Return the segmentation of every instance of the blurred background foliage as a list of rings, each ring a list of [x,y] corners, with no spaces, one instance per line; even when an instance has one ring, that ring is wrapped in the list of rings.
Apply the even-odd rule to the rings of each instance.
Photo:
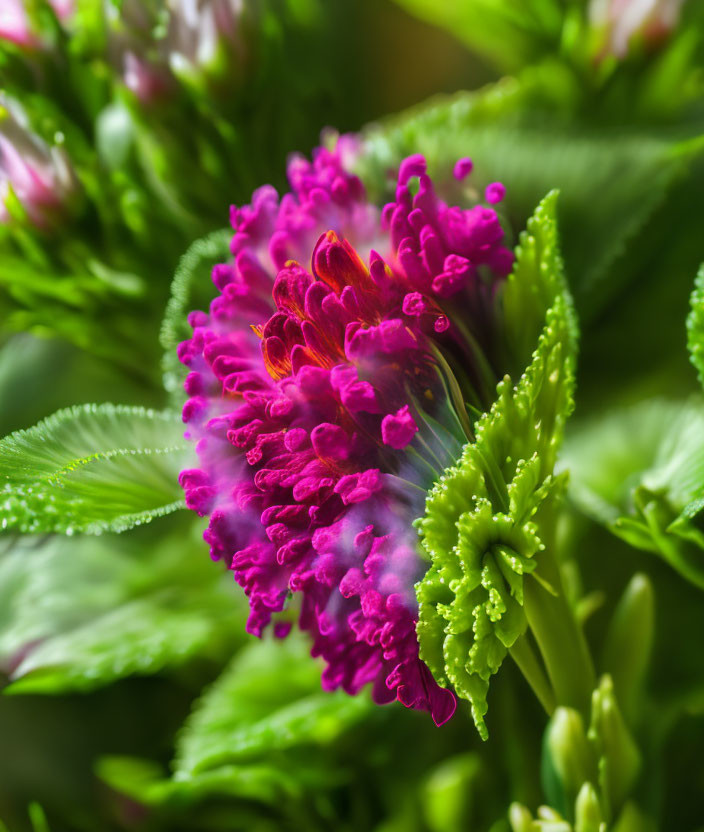
[[[681,454],[681,436],[696,437],[703,405],[693,398],[683,418],[682,400],[700,389],[687,356],[685,321],[694,274],[704,255],[700,226],[704,173],[704,4],[651,3],[657,14],[628,28],[614,11],[628,3],[569,0],[260,0],[197,2],[162,0],[3,0],[0,19],[0,436],[33,424],[61,408],[95,401],[165,408],[179,388],[172,356],[189,308],[199,306],[209,266],[226,254],[228,209],[265,181],[284,189],[285,158],[292,151],[310,152],[324,127],[364,132],[359,172],[373,197],[382,200],[392,183],[387,174],[404,154],[423,152],[440,180],[460,155],[475,159],[477,189],[498,178],[508,186],[505,221],[514,240],[541,196],[558,186],[563,251],[582,326],[577,415],[565,460],[581,472],[560,527],[575,604],[583,612],[591,644],[607,644],[614,610],[633,573],[644,571],[655,588],[652,674],[629,715],[645,761],[634,796],[662,830],[704,830],[704,668],[698,647],[704,627],[701,591],[681,563],[701,576],[700,498],[704,490],[704,455]],[[491,692],[492,741],[481,746],[465,712],[438,730],[423,715],[320,691],[319,670],[298,638],[278,644],[244,637],[244,603],[231,579],[207,561],[199,522],[177,510],[172,516],[122,534],[54,536],[45,526],[22,538],[7,530],[0,542],[0,818],[10,830],[374,830],[378,832],[509,832],[507,808],[512,800],[534,807],[555,794],[534,761],[540,754],[543,717],[515,668],[506,666]],[[641,441],[624,450],[634,403],[655,396]],[[682,513],[684,527],[673,550],[669,523]],[[609,441],[593,442],[607,407]]]

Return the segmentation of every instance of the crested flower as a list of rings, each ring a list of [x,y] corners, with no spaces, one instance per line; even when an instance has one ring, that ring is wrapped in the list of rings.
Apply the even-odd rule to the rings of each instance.
[[[422,514],[427,490],[458,456],[471,431],[464,401],[486,410],[502,369],[494,309],[500,287],[514,263],[497,212],[485,203],[453,208],[439,198],[421,155],[408,157],[400,166],[394,200],[380,210],[368,201],[361,181],[348,170],[358,149],[354,138],[341,137],[333,150],[318,148],[311,163],[297,156],[287,166],[291,192],[281,198],[267,185],[255,192],[250,205],[231,209],[233,261],[215,266],[212,276],[219,293],[207,312],[191,312],[192,338],[179,346],[179,358],[189,369],[183,415],[189,438],[195,441],[200,467],[180,473],[188,507],[210,519],[205,535],[213,559],[225,561],[251,603],[247,630],[259,636],[270,623],[277,637],[287,634],[294,617],[312,639],[312,654],[324,659],[323,687],[355,693],[370,683],[375,702],[401,701],[405,706],[429,711],[437,725],[446,722],[455,711],[455,693],[438,685],[420,657],[416,630],[418,607],[414,587],[428,569],[412,523]],[[472,161],[460,159],[447,190],[462,197]],[[502,200],[504,188],[496,182],[487,189],[486,202]]]
[[[24,113],[16,102],[0,96],[0,223],[7,224],[13,217],[13,202],[31,224],[46,231],[57,223],[74,198],[77,190],[77,181],[67,156],[61,148],[48,145],[32,131]]]

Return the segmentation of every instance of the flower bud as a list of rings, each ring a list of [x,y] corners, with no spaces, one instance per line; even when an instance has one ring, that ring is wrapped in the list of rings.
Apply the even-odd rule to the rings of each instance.
[[[656,827],[653,821],[645,815],[633,802],[629,801],[624,807],[621,813],[613,827],[611,832],[656,832]]]
[[[31,48],[39,45],[39,40],[35,33],[23,4],[22,0],[4,0],[0,9],[0,39],[4,39],[24,48]]]
[[[601,57],[610,54],[620,59],[625,58],[635,43],[640,42],[648,48],[654,48],[667,38],[678,23],[684,0],[592,0],[589,11],[590,21],[602,43]]]
[[[524,806],[514,802],[509,809],[509,819],[511,826],[512,832],[530,832],[534,829],[532,817],[530,811]]]
[[[124,54],[122,77],[125,86],[144,104],[153,102],[167,94],[171,85],[171,80],[165,68],[151,63],[130,50]]]
[[[595,760],[593,751],[589,744],[581,714],[570,708],[558,707],[552,717],[546,732],[546,745],[554,771],[565,794],[565,805],[571,805],[585,782],[595,779],[597,773]]]
[[[625,713],[629,713],[632,709],[638,694],[648,663],[652,646],[654,626],[654,595],[651,581],[645,574],[637,573],[631,580],[625,590],[614,612],[606,638],[603,657],[603,666],[611,675],[617,693]]]
[[[25,115],[15,102],[0,98],[0,222],[5,223],[27,220],[38,229],[47,230],[56,225],[69,206],[77,190],[77,181],[66,153],[57,146],[49,146],[31,131]]]
[[[43,45],[37,28],[28,9],[28,3],[24,0],[3,0],[0,4],[0,40],[7,40],[24,49],[39,48]],[[48,0],[59,22],[66,22],[74,14],[74,0]]]
[[[480,780],[483,768],[479,755],[475,752],[454,756],[444,761],[431,773],[424,786],[423,803],[424,814],[427,825],[431,832],[444,832],[465,829],[469,823],[474,812],[475,800],[480,799],[481,789]]]
[[[604,772],[605,797],[612,811],[616,811],[622,806],[632,787],[639,773],[641,762],[640,754],[620,712],[614,693],[613,682],[610,676],[603,675],[598,689],[593,692],[591,724],[588,735],[602,761]]]
[[[104,0],[104,11],[108,24],[108,49],[110,61],[126,86],[142,104],[151,104],[167,95],[176,86],[168,67],[163,46],[165,29],[155,7],[135,0],[126,0],[118,7]]]
[[[243,5],[242,0],[169,0],[170,17],[166,42],[169,66],[176,76],[190,82],[202,72],[208,74],[219,70],[229,56],[241,53],[243,45],[240,41],[240,21]]]
[[[576,801],[575,814],[575,832],[606,832],[606,825],[603,819],[598,797],[594,788],[591,783],[585,782],[580,790]]]

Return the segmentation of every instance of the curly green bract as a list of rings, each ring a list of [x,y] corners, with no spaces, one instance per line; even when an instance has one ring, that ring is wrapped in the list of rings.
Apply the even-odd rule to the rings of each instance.
[[[485,720],[489,680],[527,626],[523,603],[524,575],[537,576],[542,548],[540,510],[564,480],[552,474],[566,419],[572,411],[577,327],[559,252],[555,210],[557,193],[552,192],[540,203],[521,238],[515,266],[503,290],[501,309],[512,365],[526,367],[517,384],[508,375],[498,384],[495,404],[476,422],[473,441],[469,441],[457,463],[444,472],[427,497],[425,516],[417,521],[422,547],[432,563],[425,576],[416,586],[419,608],[418,634],[421,655],[440,685],[452,685],[458,695],[470,701],[474,720],[482,739],[488,736]]]

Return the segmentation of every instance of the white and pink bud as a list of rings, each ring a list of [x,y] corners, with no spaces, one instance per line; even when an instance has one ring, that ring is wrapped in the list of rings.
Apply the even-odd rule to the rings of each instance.
[[[42,48],[43,42],[34,20],[28,9],[26,0],[0,0],[0,40],[9,41],[25,49],[31,49]],[[66,23],[75,12],[75,0],[48,0],[59,22]]]
[[[33,27],[22,0],[4,0],[0,5],[0,39],[6,40],[24,48],[34,48],[40,46],[40,41]]]
[[[610,54],[620,59],[625,58],[637,42],[648,48],[654,48],[664,41],[677,26],[685,0],[592,0],[589,11],[590,21],[594,29],[604,39],[600,57]]]
[[[0,99],[0,221],[4,224],[25,220],[35,227],[45,231],[56,227],[64,216],[71,211],[78,191],[78,182],[67,155],[59,146],[50,146],[31,131],[24,114],[15,103]]]
[[[173,86],[173,80],[164,66],[153,64],[131,51],[124,53],[122,77],[124,84],[136,97],[143,104],[150,104],[166,96]]]
[[[187,80],[191,77],[217,68],[227,55],[242,53],[243,45],[240,34],[240,22],[244,5],[243,0],[169,0],[170,18],[166,43],[169,65],[174,74]]]

